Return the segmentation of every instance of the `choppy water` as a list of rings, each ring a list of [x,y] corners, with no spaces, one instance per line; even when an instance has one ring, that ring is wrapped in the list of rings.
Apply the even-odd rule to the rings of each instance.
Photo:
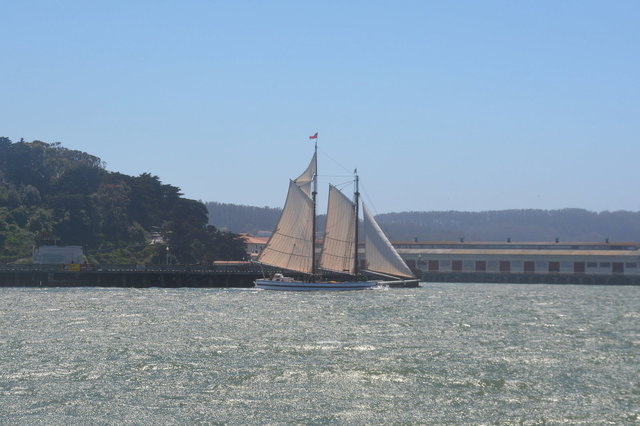
[[[0,424],[350,423],[354,424],[423,423],[628,424],[640,422],[640,287],[424,284],[421,289],[383,290],[337,293],[285,293],[253,290],[185,289],[0,289]]]

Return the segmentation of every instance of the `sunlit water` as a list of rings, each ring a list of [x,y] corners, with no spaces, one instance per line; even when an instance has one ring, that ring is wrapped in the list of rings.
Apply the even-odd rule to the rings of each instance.
[[[423,284],[423,288],[330,293],[292,293],[227,289],[30,289],[0,288],[0,424],[349,423],[353,424],[424,423],[627,424],[640,422],[640,287]]]

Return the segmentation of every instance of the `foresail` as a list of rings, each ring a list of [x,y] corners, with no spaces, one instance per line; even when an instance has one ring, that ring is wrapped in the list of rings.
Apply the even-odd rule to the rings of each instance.
[[[384,234],[379,226],[363,202],[364,227],[365,237],[365,249],[367,264],[367,269],[376,272],[401,277],[414,278],[414,275]]]
[[[320,268],[327,270],[350,274],[354,274],[355,240],[356,212],[354,203],[334,186],[330,185],[329,189],[328,208],[322,252],[320,260]]]
[[[290,181],[287,199],[276,228],[259,257],[258,262],[290,270],[309,274],[312,273],[312,265],[313,233],[312,227],[313,219],[313,204],[311,199],[295,181]]]
[[[299,188],[309,197],[311,197],[312,185],[313,180],[314,176],[317,172],[317,155],[315,152],[309,165],[305,171],[297,178],[294,181]]]

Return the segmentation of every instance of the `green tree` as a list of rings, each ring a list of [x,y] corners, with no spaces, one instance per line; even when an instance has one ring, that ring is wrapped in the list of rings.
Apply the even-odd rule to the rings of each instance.
[[[208,262],[218,256],[240,258],[245,254],[233,235],[222,234],[207,225],[207,212],[203,203],[183,198],[179,188],[161,182],[157,176],[147,173],[135,177],[105,170],[105,164],[99,158],[81,151],[66,149],[57,142],[51,144],[40,141],[13,143],[3,136],[0,140],[0,241],[2,245],[1,259],[16,259],[24,255],[36,239],[49,239],[53,237],[66,245],[83,245],[90,258],[94,260],[116,262],[149,261],[159,256],[158,247],[146,244],[152,231],[159,228],[163,231],[170,246],[173,258],[183,263]]]

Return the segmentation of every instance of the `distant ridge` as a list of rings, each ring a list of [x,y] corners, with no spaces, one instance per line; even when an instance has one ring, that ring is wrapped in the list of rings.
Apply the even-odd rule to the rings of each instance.
[[[275,226],[280,215],[281,209],[277,208],[263,207],[259,207],[221,203],[217,202],[205,202],[208,212],[209,224],[217,224],[216,227],[230,232],[243,233],[248,233],[255,235],[262,231],[266,231],[271,232]]]
[[[640,212],[623,211],[607,212],[591,212],[583,209],[570,208],[555,210],[528,209],[475,212],[448,211],[444,212],[406,212],[381,214],[375,217],[393,241],[457,241],[462,238],[468,241],[504,241],[508,240],[528,242],[535,241],[553,241],[557,238],[562,241],[632,241],[640,241]],[[255,235],[260,231],[273,231],[280,214],[280,209],[276,208],[246,206],[213,202],[206,203],[209,214],[209,222],[218,228],[237,233],[247,232]]]
[[[640,241],[640,212],[621,211],[611,212],[591,212],[583,209],[571,208],[556,210],[542,210],[536,209],[475,212],[411,212],[382,214],[378,218],[392,238],[396,240],[453,240],[463,238],[468,241],[505,241],[509,238],[513,241],[553,241],[557,238],[562,241],[621,241]]]

